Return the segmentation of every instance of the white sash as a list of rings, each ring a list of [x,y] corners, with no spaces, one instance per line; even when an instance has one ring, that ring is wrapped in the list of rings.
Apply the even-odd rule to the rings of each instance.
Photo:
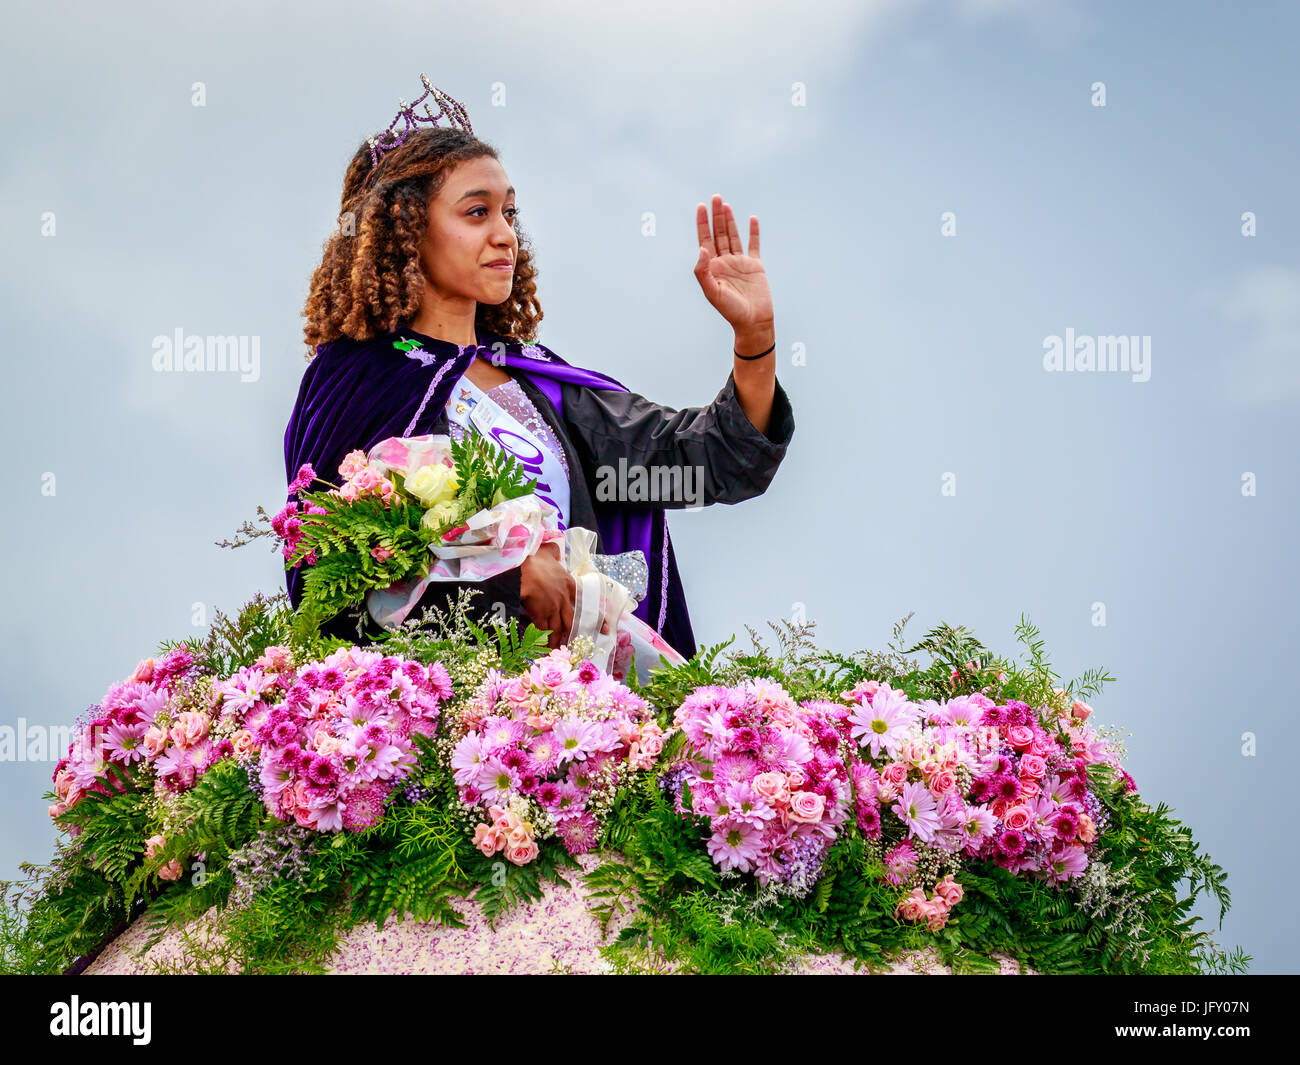
[[[538,480],[534,492],[555,507],[559,514],[558,523],[561,530],[566,529],[569,521],[570,491],[568,477],[559,460],[541,440],[466,376],[462,376],[453,389],[446,408],[448,419],[456,422],[469,432],[471,421],[478,432],[515,457],[523,468],[525,478]]]

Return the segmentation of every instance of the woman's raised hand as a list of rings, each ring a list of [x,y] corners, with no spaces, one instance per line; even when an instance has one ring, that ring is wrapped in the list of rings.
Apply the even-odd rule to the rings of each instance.
[[[703,203],[697,205],[697,226],[700,250],[694,272],[707,299],[732,326],[738,335],[754,334],[772,323],[774,316],[773,302],[765,271],[759,256],[759,223],[756,216],[749,217],[749,245],[747,253],[742,246],[734,215],[730,205],[723,202],[719,194],[712,197],[713,228],[710,234],[708,211]]]

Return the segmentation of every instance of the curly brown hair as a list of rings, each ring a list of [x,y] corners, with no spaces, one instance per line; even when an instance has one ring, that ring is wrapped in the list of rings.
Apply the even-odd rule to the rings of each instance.
[[[461,162],[485,156],[500,160],[494,147],[459,129],[436,127],[413,131],[400,146],[384,154],[374,169],[368,139],[359,146],[345,174],[338,226],[325,241],[322,261],[314,272],[304,310],[304,337],[309,361],[319,346],[345,336],[359,341],[394,331],[417,315],[426,286],[418,252],[428,226],[428,203],[438,194],[450,172]],[[519,243],[511,295],[501,305],[477,304],[475,328],[517,341],[534,341],[543,314],[536,293],[536,271],[530,243],[516,220],[514,224]]]

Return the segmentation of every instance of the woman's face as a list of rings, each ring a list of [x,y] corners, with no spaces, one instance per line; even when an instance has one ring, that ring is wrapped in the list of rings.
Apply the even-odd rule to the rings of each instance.
[[[429,224],[420,252],[424,272],[437,295],[447,300],[460,297],[491,305],[503,303],[511,293],[518,250],[518,238],[514,228],[515,193],[500,162],[490,157],[481,157],[460,163],[447,177],[442,188],[429,205]],[[499,268],[490,265],[498,261],[508,261],[509,267]]]

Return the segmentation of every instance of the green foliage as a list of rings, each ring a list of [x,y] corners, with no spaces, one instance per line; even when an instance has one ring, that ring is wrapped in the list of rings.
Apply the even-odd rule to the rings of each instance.
[[[563,868],[581,868],[555,839],[541,842],[538,856],[531,862],[518,867],[500,855],[488,858],[476,852],[468,859],[466,868],[470,879],[479,885],[473,897],[489,927],[494,927],[497,920],[510,909],[521,903],[539,900],[543,897],[542,881],[550,881],[565,887],[571,886],[559,871]]]
[[[526,478],[522,467],[516,458],[483,436],[476,429],[459,440],[451,439],[451,450],[457,476],[460,486],[458,499],[461,504],[461,520],[504,500],[518,498],[534,492],[538,480]],[[460,522],[451,522],[445,528],[450,528]],[[440,527],[439,534],[446,530]]]
[[[230,677],[242,668],[251,667],[268,646],[285,643],[290,628],[292,617],[287,594],[281,593],[268,597],[258,591],[252,600],[242,606],[233,621],[220,610],[214,610],[208,634],[204,637],[177,641],[165,640],[160,643],[160,654],[181,646],[193,653],[198,671],[220,678]]]
[[[310,626],[318,627],[346,608],[363,602],[369,590],[386,588],[408,576],[422,577],[428,570],[428,546],[436,535],[422,524],[424,509],[395,494],[390,506],[374,498],[362,498],[346,503],[328,492],[302,492],[302,498],[326,511],[304,515],[300,529],[302,537],[287,565],[294,565],[314,550],[318,560],[302,569],[303,598],[293,627],[297,633],[305,633]],[[371,554],[375,548],[385,548],[393,554],[380,562]]]

